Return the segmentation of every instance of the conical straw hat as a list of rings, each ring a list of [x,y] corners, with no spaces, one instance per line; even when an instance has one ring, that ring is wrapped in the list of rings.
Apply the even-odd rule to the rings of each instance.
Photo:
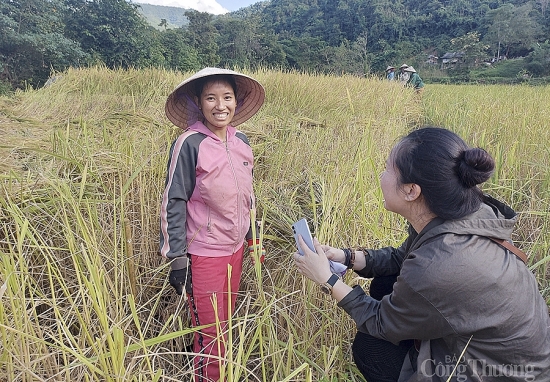
[[[231,70],[209,67],[201,70],[178,85],[168,97],[165,107],[165,111],[166,115],[171,122],[178,127],[185,128],[193,124],[197,121],[203,119],[202,113],[195,102],[195,81],[204,77],[220,75],[230,75],[234,76],[237,88],[236,101],[237,99],[237,107],[233,118],[230,124],[236,126],[244,122],[250,118],[259,110],[263,103],[265,98],[265,91],[263,87],[259,82],[248,76]]]

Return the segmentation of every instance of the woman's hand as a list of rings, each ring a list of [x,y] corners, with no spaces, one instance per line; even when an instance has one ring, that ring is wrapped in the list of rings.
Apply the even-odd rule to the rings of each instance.
[[[324,252],[323,247],[315,237],[314,244],[316,252],[311,251],[307,246],[300,235],[298,239],[298,244],[304,253],[303,257],[298,251],[294,255],[295,264],[299,272],[316,283],[321,284],[326,282],[332,275],[327,257]]]
[[[345,264],[345,255],[343,250],[339,248],[335,248],[327,245],[321,245],[322,248],[325,254],[328,259],[342,264]]]

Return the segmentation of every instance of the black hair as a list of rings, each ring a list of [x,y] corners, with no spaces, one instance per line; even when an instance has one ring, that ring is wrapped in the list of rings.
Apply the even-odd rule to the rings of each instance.
[[[471,148],[456,134],[444,128],[428,126],[413,131],[402,139],[392,150],[393,164],[399,172],[399,183],[403,184],[412,183],[418,184],[428,208],[436,215],[444,219],[459,219],[479,209],[483,199],[483,194],[478,185],[489,179],[494,172],[495,161],[486,151],[480,148]]]
[[[199,99],[205,86],[208,82],[215,81],[221,81],[229,83],[233,90],[236,98],[237,94],[237,86],[236,81],[234,76],[229,74],[219,74],[215,75],[203,77],[196,80],[194,86],[195,94]]]

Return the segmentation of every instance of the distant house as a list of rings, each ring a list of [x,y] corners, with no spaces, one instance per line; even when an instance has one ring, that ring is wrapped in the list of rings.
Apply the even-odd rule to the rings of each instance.
[[[441,64],[441,69],[447,69],[453,67],[458,63],[464,61],[464,56],[465,56],[464,52],[447,52],[441,57],[440,57],[442,61]]]
[[[430,64],[433,65],[438,63],[438,57],[432,54],[430,54],[429,56],[428,54],[428,59],[426,60],[426,64]]]

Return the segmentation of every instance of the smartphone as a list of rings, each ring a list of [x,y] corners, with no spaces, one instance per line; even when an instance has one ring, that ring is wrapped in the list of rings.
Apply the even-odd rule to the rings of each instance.
[[[305,243],[311,250],[315,252],[315,248],[313,243],[313,239],[307,222],[305,218],[303,218],[293,224],[292,225],[293,232],[296,243],[297,248],[299,253],[303,256],[304,254],[298,242],[298,235],[302,236]],[[329,260],[330,269],[333,273],[338,274],[341,278],[347,271],[347,267],[340,263]]]
[[[313,240],[306,218],[303,218],[292,224],[293,233],[298,250],[301,255],[305,255],[304,254],[298,242],[299,235],[301,235],[304,241],[309,248],[313,251],[315,251]]]

